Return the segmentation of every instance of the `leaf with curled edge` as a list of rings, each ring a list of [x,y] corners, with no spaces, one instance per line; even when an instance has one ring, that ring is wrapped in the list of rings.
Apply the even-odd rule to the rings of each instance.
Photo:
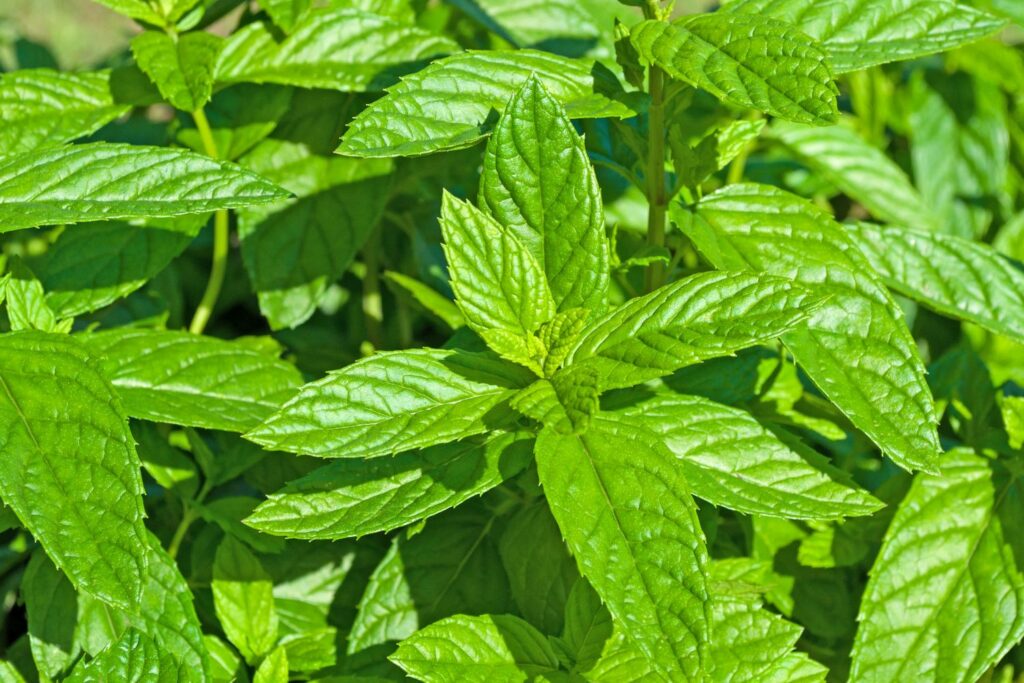
[[[817,42],[792,24],[757,15],[716,12],[682,18],[673,22],[646,20],[630,30],[631,40],[643,60],[662,69],[671,77],[707,91],[716,97],[731,104],[763,111],[784,119],[818,125],[834,124],[838,115],[837,103],[838,87],[834,82],[828,55]]]
[[[954,682],[978,679],[1024,636],[1024,576],[1021,572],[1019,536],[1015,536],[1022,513],[1019,474],[1008,473],[997,464],[964,448],[943,454],[941,475],[919,474],[895,515],[873,565],[861,605],[852,656],[851,680],[874,682],[891,681],[909,677],[919,681]]]
[[[423,520],[494,488],[526,467],[532,456],[532,440],[527,434],[500,432],[485,438],[473,438],[400,454],[392,458],[342,460],[328,464],[290,483],[283,490],[272,494],[245,520],[246,524],[264,533],[301,539],[339,539],[392,530]]]
[[[727,11],[774,18],[800,26],[803,31],[820,42],[830,55],[836,73],[845,73],[892,61],[911,59],[946,50],[981,39],[1005,26],[1005,22],[991,15],[954,0],[837,0],[826,2],[815,0],[738,0],[727,5]]]
[[[255,22],[234,33],[228,40],[217,64],[216,79],[219,83],[255,82],[356,92],[378,91],[394,83],[398,76],[421,63],[459,50],[459,45],[450,39],[411,24],[355,9],[315,9],[304,14],[282,40],[277,38],[273,29],[267,23]]]
[[[337,151],[343,155],[369,157],[414,156],[469,147],[488,136],[495,122],[493,112],[500,112],[520,85],[532,74],[536,74],[555,98],[564,105],[570,118],[628,117],[635,114],[640,103],[631,100],[611,73],[591,61],[571,59],[528,49],[509,51],[468,51],[437,60],[420,71],[405,77],[382,97],[363,110],[350,124]]]
[[[700,680],[701,672],[710,663],[706,658],[710,635],[710,598],[707,584],[708,554],[693,503],[681,468],[655,435],[646,430],[595,415],[587,432],[577,435],[562,435],[544,429],[537,440],[536,457],[539,477],[552,512],[581,571],[656,671],[670,680]]]
[[[263,423],[245,437],[267,448],[324,457],[375,457],[452,441],[497,428],[514,415],[505,402],[533,376],[528,371],[486,354],[436,349],[421,349],[381,353],[357,362],[308,385]]]
[[[665,445],[677,458],[693,494],[714,504],[745,513],[792,519],[834,519],[846,516],[869,515],[881,508],[883,504],[861,489],[845,485],[829,477],[827,460],[799,442],[785,443],[745,411],[723,405],[701,397],[670,393],[660,393],[612,414],[645,426],[661,437]]]
[[[18,70],[0,75],[0,156],[24,153],[43,147],[58,146],[90,134],[127,112],[131,107],[115,102],[111,89],[111,72],[107,70],[91,72],[65,72],[42,68]]]
[[[859,223],[847,227],[870,262],[892,289],[942,314],[974,323],[992,331],[1024,342],[1024,274],[1020,265],[1010,260],[988,245],[955,236],[904,228]]]
[[[120,401],[81,345],[66,335],[31,332],[0,334],[0,449],[5,455],[0,461],[0,496],[79,590],[126,611],[138,610],[142,598],[148,562],[140,464]]]
[[[933,469],[940,450],[936,428],[938,419],[925,376],[925,368],[899,308],[849,234],[828,215],[802,198],[772,187],[742,183],[720,190],[700,201],[695,214],[673,206],[673,218],[712,265],[725,269],[746,269],[790,278],[828,298],[801,326],[786,333],[782,339],[801,367],[821,390],[848,418],[898,464],[907,469]]]
[[[583,143],[562,106],[535,74],[531,74],[508,102],[487,145],[480,185],[480,203],[529,250],[543,269],[558,311],[574,308],[603,310],[609,281],[609,253],[600,188]]]
[[[89,143],[33,151],[0,159],[0,232],[39,226],[118,219],[179,216],[265,203],[286,197],[287,193],[263,178],[229,163],[184,150],[113,143]]]
[[[123,328],[84,334],[77,336],[103,368],[124,403],[127,414],[136,418],[181,425],[239,432],[254,427],[280,407],[301,385],[301,375],[295,367],[267,352],[244,344],[180,331],[160,331],[135,328]]]
[[[603,389],[633,386],[703,360],[733,353],[778,337],[804,322],[821,303],[821,296],[791,280],[780,277],[735,271],[704,273],[691,276],[646,295],[631,300],[592,323],[580,338],[570,356],[570,364],[585,363],[598,369]]]

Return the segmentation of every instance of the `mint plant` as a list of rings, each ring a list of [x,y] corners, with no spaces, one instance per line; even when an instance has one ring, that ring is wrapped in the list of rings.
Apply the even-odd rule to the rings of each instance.
[[[652,0],[447,0],[98,0],[138,26],[107,62],[67,71],[21,41],[0,63],[0,363],[0,681],[428,681],[701,681],[1012,681],[1024,667],[1024,489],[1024,98],[1023,12],[1007,0],[732,0],[701,14]]]

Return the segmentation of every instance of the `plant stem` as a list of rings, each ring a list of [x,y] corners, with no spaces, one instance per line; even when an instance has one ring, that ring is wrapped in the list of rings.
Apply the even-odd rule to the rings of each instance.
[[[172,560],[176,559],[187,532],[193,522],[197,519],[198,515],[193,508],[187,507],[179,524],[168,546],[167,551]]]
[[[190,333],[199,334],[203,332],[212,315],[224,281],[229,251],[229,217],[226,208],[216,211],[214,218],[214,237],[211,270],[207,285],[199,305],[195,312],[189,327]],[[219,154],[210,125],[204,112],[201,107],[192,114],[205,151],[210,157],[217,159]]]
[[[649,246],[659,248],[664,247],[665,241],[667,202],[665,182],[664,105],[663,99],[664,74],[660,68],[651,65],[649,69],[649,93],[651,100],[648,116],[648,156],[646,174],[648,204],[649,202],[647,237]],[[665,272],[665,264],[661,261],[654,261],[648,266],[645,283],[647,291],[653,291],[664,284]]]

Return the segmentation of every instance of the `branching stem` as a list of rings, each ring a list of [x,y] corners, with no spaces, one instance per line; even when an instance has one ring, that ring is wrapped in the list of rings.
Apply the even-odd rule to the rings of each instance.
[[[214,235],[211,270],[206,288],[190,324],[189,330],[195,334],[202,334],[211,317],[224,282],[229,251],[229,217],[226,208],[216,211],[214,218]],[[209,122],[201,107],[192,114],[205,151],[210,157],[217,159],[219,154]]]

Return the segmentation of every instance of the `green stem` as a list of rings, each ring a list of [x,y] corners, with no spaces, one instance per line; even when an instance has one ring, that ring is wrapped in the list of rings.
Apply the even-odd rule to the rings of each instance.
[[[190,332],[198,335],[203,332],[211,317],[224,282],[229,252],[229,217],[226,208],[216,211],[214,218],[214,237],[211,270],[206,288],[189,326]],[[204,111],[200,108],[192,114],[205,151],[210,157],[217,159],[219,154],[210,125]]]
[[[664,74],[660,68],[651,65],[649,72],[649,93],[651,100],[648,116],[648,156],[646,174],[648,204],[649,202],[647,237],[649,246],[660,248],[664,247],[665,241],[667,205],[665,182],[664,106]],[[646,290],[652,291],[663,285],[665,277],[665,264],[661,261],[655,261],[649,265],[646,275]]]
[[[193,508],[187,506],[184,514],[168,546],[167,551],[172,560],[176,559],[187,532],[193,522],[199,517]]]

